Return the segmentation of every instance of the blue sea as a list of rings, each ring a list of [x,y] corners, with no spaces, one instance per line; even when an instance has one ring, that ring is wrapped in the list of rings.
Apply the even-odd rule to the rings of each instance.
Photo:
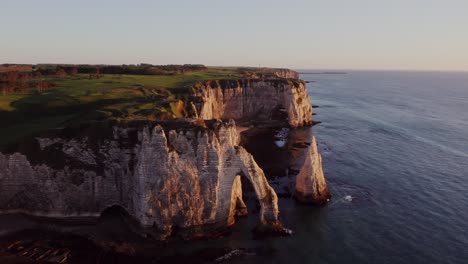
[[[334,200],[316,215],[306,216],[313,226],[305,229],[301,239],[307,243],[307,247],[293,254],[309,263],[468,263],[468,73],[406,72],[350,72],[342,75],[320,75],[302,74],[302,78],[309,81],[308,90],[313,104],[318,106],[316,120],[324,122],[313,128],[323,156],[323,165]],[[321,236],[314,236],[311,230],[319,230]]]
[[[235,233],[220,243],[233,247],[256,248],[262,254],[242,259],[238,263],[406,263],[468,263],[468,73],[352,71],[345,74],[301,74],[301,78],[309,82],[307,88],[316,114],[313,119],[323,122],[312,128],[323,158],[323,167],[333,199],[329,204],[320,208],[300,205],[288,199],[280,199],[281,221],[294,231],[294,236],[255,241]]]

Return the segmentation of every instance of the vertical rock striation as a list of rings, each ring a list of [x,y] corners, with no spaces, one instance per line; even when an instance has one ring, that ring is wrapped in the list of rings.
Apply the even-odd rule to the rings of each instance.
[[[251,182],[261,206],[260,219],[261,225],[279,227],[277,197],[268,183],[263,172],[249,153],[239,146],[239,138],[233,121],[225,125],[217,121],[211,129],[196,127],[182,131],[170,130],[166,132],[162,126],[157,125],[152,129],[145,127],[141,129],[114,128],[113,136],[107,139],[94,140],[89,138],[74,139],[54,138],[50,139],[44,138],[38,140],[36,153],[0,155],[0,212],[24,212],[29,214],[51,216],[98,215],[107,208],[116,205],[123,207],[145,226],[153,226],[164,238],[171,234],[175,228],[180,229],[207,225],[223,227],[233,224],[235,215],[242,215],[247,212],[242,197],[240,177],[244,177]],[[63,161],[57,163],[52,157],[63,157]],[[33,160],[36,155],[47,158],[40,160]]]
[[[288,79],[254,80],[231,80],[209,81],[203,82],[196,85],[194,91],[196,113],[195,115],[202,119],[233,119],[240,123],[253,122],[284,122],[292,127],[300,127],[312,124],[312,109],[304,82],[300,80]]]
[[[299,79],[299,73],[295,71],[288,69],[274,69],[273,73],[274,73],[275,76],[279,78],[290,79]]]
[[[296,178],[296,197],[299,201],[307,203],[311,203],[320,205],[326,203],[331,197],[327,187],[325,179],[322,168],[322,163],[321,156],[317,148],[317,144],[314,136],[312,136],[311,146],[308,148],[305,161]]]
[[[151,132],[145,128],[142,137],[142,147],[138,155],[135,175],[136,185],[134,199],[136,217],[146,224],[151,224],[169,229],[175,226],[182,228],[207,224],[216,224],[229,225],[234,222],[233,214],[245,213],[239,177],[246,177],[253,185],[261,206],[260,220],[262,225],[278,225],[278,214],[277,197],[274,191],[269,185],[262,170],[258,166],[251,155],[238,145],[239,139],[234,123],[232,122],[226,126],[221,125],[214,130],[217,132],[182,132],[170,131],[167,139],[161,126],[156,126]]]

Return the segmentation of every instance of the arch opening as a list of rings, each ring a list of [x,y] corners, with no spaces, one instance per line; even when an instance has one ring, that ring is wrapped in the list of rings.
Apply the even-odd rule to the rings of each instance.
[[[238,173],[234,178],[232,187],[231,198],[231,205],[229,215],[228,224],[230,225],[234,224],[236,218],[247,216],[249,214],[258,215],[260,211],[261,206],[253,185],[251,181],[242,173]]]
[[[143,228],[141,224],[135,217],[130,214],[126,208],[115,203],[114,205],[107,207],[102,211],[98,221],[98,224],[101,231],[102,232],[114,237],[127,236],[132,235],[136,235],[142,233]]]

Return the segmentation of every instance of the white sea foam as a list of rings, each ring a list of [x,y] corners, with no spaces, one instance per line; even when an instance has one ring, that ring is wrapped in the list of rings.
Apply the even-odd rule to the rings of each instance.
[[[286,141],[284,140],[277,140],[275,141],[274,141],[277,147],[282,148],[286,145]]]
[[[293,235],[293,231],[292,230],[287,228],[283,228],[283,231],[284,233],[292,236]]]
[[[232,257],[241,255],[243,253],[242,250],[238,249],[235,249],[226,254],[222,256],[217,258],[216,261],[225,261],[231,259]]]

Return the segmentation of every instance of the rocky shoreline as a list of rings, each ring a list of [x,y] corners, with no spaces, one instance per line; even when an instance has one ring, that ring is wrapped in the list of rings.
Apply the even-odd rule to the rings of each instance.
[[[256,239],[270,235],[290,235],[291,231],[282,226],[279,215],[278,196],[294,198],[300,201],[320,205],[326,203],[330,198],[321,167],[321,159],[309,127],[312,123],[312,107],[303,81],[282,79],[230,82],[205,82],[195,86],[192,106],[194,118],[182,120],[151,122],[93,124],[46,133],[19,144],[0,154],[0,187],[3,191],[0,195],[0,221],[6,217],[31,219],[18,213],[44,217],[39,223],[36,218],[24,222],[24,226],[15,230],[0,230],[5,235],[0,237],[7,249],[1,255],[22,255],[37,260],[39,254],[25,253],[27,246],[11,238],[25,236],[29,228],[65,234],[90,239],[95,246],[110,253],[143,256],[145,251],[137,252],[142,245],[168,243],[155,241],[179,239],[190,240],[219,238],[228,235],[237,218],[253,214],[260,218],[254,231]],[[283,127],[293,128],[288,137],[289,143],[265,156],[262,152],[263,146],[252,141]],[[93,219],[94,223],[72,225],[59,221],[72,218]],[[283,160],[280,170],[269,169],[268,158]],[[57,254],[49,256],[46,249],[44,258],[60,258]],[[115,220],[124,232],[115,232]],[[98,226],[110,233],[99,235]],[[58,216],[56,225],[46,220]],[[236,127],[234,119],[244,127]],[[135,241],[131,243],[129,237],[134,237]],[[224,255],[235,249],[227,249]]]

